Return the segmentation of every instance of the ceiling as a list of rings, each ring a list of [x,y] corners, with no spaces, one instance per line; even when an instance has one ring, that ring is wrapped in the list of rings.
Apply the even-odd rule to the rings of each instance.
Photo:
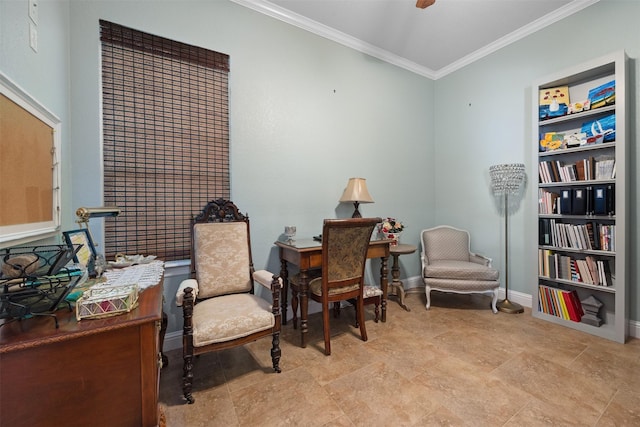
[[[237,3],[317,34],[432,79],[437,79],[474,61],[599,1],[595,0],[436,0],[435,4],[425,9],[417,9],[415,0],[231,0]]]

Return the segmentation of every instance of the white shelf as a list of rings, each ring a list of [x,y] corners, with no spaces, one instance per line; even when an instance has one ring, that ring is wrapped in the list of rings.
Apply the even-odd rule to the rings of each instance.
[[[558,160],[570,163],[585,157],[603,154],[614,156],[616,164],[616,179],[544,183],[538,183],[538,189],[567,189],[604,184],[615,184],[615,215],[577,215],[539,214],[535,216],[535,224],[531,224],[531,249],[530,256],[537,260],[538,249],[545,249],[579,259],[588,255],[609,263],[615,274],[615,285],[608,287],[592,285],[570,280],[558,279],[535,275],[532,285],[533,304],[531,313],[538,318],[618,342],[624,343],[628,337],[627,266],[626,218],[628,214],[627,200],[629,196],[627,186],[628,164],[626,150],[628,131],[626,126],[627,94],[626,80],[628,63],[625,51],[619,51],[537,80],[532,85],[532,161],[529,177],[539,177],[538,164],[543,161]],[[615,223],[615,251],[587,250],[539,245],[539,218],[546,218],[573,224],[592,222],[610,225]],[[588,90],[615,79],[615,105],[544,120],[539,120],[539,90],[560,86],[568,86],[570,102],[587,100]],[[599,327],[563,319],[539,310],[539,284],[577,292],[581,301],[592,295],[603,304],[598,315],[604,322]],[[615,114],[616,128],[616,141],[539,153],[540,134],[547,132],[575,132],[580,130],[582,123]],[[538,193],[537,189],[531,192],[533,205],[538,210]]]

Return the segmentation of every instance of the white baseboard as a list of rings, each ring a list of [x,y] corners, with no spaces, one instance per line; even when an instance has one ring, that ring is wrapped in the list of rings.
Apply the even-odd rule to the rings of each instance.
[[[638,338],[640,338],[640,321],[630,320],[629,323],[629,329],[628,333],[629,337]]]
[[[182,348],[182,330],[166,333],[163,349],[163,351],[167,351]],[[424,293],[424,285],[421,277],[417,276],[402,280],[406,293]],[[531,308],[532,304],[532,296],[521,292],[510,290],[510,300],[525,307]],[[640,338],[640,322],[632,320],[629,323],[629,336],[635,338]],[[504,300],[505,294],[504,288],[499,288],[499,298]]]
[[[405,287],[405,291],[408,293],[424,292],[424,285],[421,276],[415,276],[402,280]],[[510,290],[509,293],[509,299],[514,302],[531,309],[533,302],[532,295],[516,291]],[[628,327],[628,336],[634,338],[640,338],[640,321],[630,320]],[[505,288],[499,288],[499,299],[505,299]]]
[[[164,352],[176,349],[182,348],[182,330],[175,331],[166,333],[163,348]]]

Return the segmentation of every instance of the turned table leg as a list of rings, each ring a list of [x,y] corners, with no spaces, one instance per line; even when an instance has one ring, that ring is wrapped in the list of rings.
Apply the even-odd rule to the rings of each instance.
[[[399,244],[390,247],[390,253],[393,258],[392,271],[392,280],[391,287],[394,291],[394,295],[398,297],[399,305],[407,311],[411,310],[405,303],[405,292],[403,284],[400,279],[399,256],[403,254],[409,254],[413,253],[417,250],[417,246],[406,244]]]

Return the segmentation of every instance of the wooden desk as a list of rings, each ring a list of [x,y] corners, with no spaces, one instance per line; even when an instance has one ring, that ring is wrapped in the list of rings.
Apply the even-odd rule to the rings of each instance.
[[[309,269],[321,267],[322,263],[322,247],[321,243],[312,239],[297,239],[291,242],[287,241],[276,241],[275,243],[279,248],[279,252],[281,264],[281,275],[284,285],[282,302],[283,324],[286,324],[288,281],[288,274],[287,261],[300,269],[300,292],[299,296],[301,316],[301,346],[306,348],[306,336],[308,332],[308,273]],[[386,322],[386,313],[388,278],[387,261],[390,253],[389,246],[391,239],[371,240],[366,258],[381,258],[380,281],[383,293],[381,306],[382,310],[381,322]]]
[[[76,320],[75,313],[63,308],[56,312],[60,327],[56,329],[51,317],[36,317],[0,326],[0,426],[139,426],[154,426],[158,425],[159,350],[159,331],[162,315],[162,283],[143,291],[139,296],[139,306],[129,313],[107,318]]]

